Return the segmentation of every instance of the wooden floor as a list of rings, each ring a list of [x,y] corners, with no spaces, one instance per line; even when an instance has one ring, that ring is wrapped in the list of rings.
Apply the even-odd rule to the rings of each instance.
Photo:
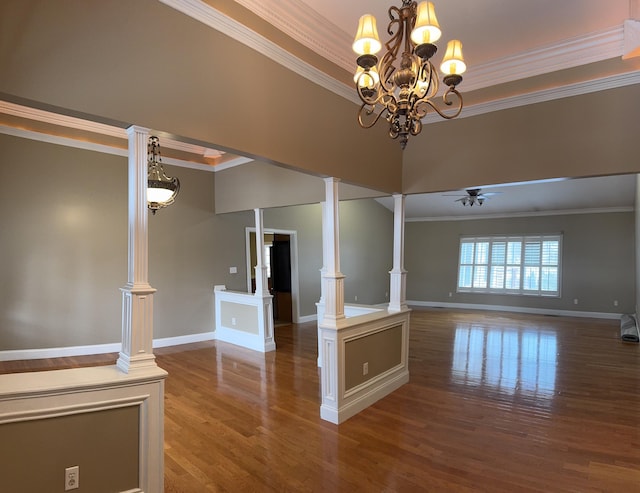
[[[159,365],[168,371],[165,406],[165,481],[167,493],[234,492],[411,492],[423,491],[558,492],[640,492],[640,346],[620,342],[618,321],[433,309],[411,313],[410,383],[339,426],[319,420],[320,399],[314,323],[276,328],[277,351],[264,355],[220,342],[161,349],[156,352]],[[90,364],[91,357],[61,361],[0,363],[1,372]],[[114,355],[97,357],[96,363],[113,363]]]

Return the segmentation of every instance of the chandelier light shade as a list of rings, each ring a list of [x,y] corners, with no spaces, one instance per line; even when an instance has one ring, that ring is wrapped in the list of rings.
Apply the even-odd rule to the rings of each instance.
[[[159,140],[157,136],[150,136],[148,143],[148,174],[147,201],[148,207],[154,215],[158,209],[166,207],[172,204],[180,189],[180,183],[177,177],[168,177],[165,173],[162,165]]]
[[[360,18],[356,38],[353,44],[353,50],[360,55],[366,55],[370,54],[374,55],[380,51],[382,46],[380,42],[377,29],[375,16],[369,14],[365,14]]]
[[[357,63],[358,67],[354,79],[357,92],[362,104],[358,112],[358,122],[362,128],[371,128],[382,116],[389,123],[389,134],[392,139],[399,139],[403,150],[406,146],[409,135],[418,135],[422,129],[422,120],[431,109],[445,119],[457,118],[463,108],[463,98],[456,88],[462,81],[462,74],[466,69],[462,51],[462,43],[458,40],[449,41],[440,69],[443,76],[443,83],[449,87],[442,96],[443,109],[434,102],[439,89],[439,73],[431,61],[437,50],[436,43],[442,33],[436,17],[433,3],[428,1],[402,0],[402,7],[391,6],[388,11],[390,20],[387,31],[391,37],[385,44],[386,51],[380,60],[376,55],[383,48],[378,37],[375,17],[369,14],[362,15],[352,49],[358,54]]]
[[[417,45],[425,43],[434,43],[440,38],[442,33],[435,15],[435,8],[432,2],[423,1],[418,5],[415,23],[413,30],[411,32],[411,40]]]

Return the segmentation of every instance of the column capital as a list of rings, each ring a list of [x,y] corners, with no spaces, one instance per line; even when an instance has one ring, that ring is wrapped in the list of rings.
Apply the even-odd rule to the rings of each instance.
[[[132,125],[128,127],[127,127],[126,131],[128,135],[133,135],[131,134],[138,133],[148,134],[152,131],[148,128],[136,125]]]

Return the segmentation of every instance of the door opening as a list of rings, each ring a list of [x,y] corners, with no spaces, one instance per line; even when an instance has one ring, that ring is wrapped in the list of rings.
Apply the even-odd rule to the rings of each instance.
[[[273,305],[274,325],[296,322],[299,317],[297,267],[297,244],[295,231],[277,230],[269,230],[264,232],[265,258],[265,263],[267,267],[268,288],[273,297]],[[247,228],[247,268],[248,286],[251,292],[255,292],[256,286],[255,275],[255,267],[257,263],[255,228]]]

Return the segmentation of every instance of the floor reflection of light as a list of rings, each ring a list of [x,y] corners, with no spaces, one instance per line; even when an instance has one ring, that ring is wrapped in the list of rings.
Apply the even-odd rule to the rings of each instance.
[[[456,328],[453,353],[452,373],[454,382],[472,386],[488,386],[504,394],[511,395],[518,393],[538,398],[548,399],[554,395],[557,358],[557,339],[555,333],[526,329],[497,329],[471,325]]]

